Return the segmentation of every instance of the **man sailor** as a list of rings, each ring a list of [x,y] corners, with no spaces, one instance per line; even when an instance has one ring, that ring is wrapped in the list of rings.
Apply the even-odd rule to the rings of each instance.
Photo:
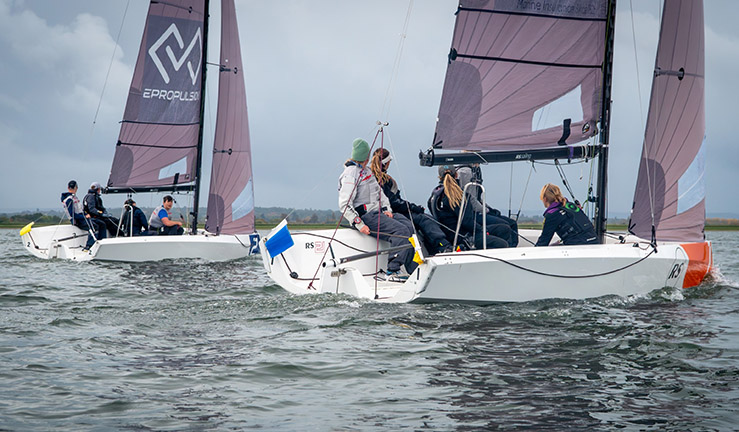
[[[92,218],[103,222],[104,224],[111,233],[117,233],[121,235],[124,233],[118,233],[119,220],[108,213],[106,209],[103,205],[102,199],[100,195],[102,188],[99,182],[93,182],[90,187],[87,194],[84,198],[83,203],[84,212]]]
[[[163,197],[163,203],[153,211],[149,219],[149,228],[161,235],[181,235],[185,232],[182,226],[182,222],[171,220],[170,211],[174,203],[173,196],[167,195]]]
[[[84,214],[83,206],[76,195],[79,186],[75,180],[68,181],[68,191],[61,194],[61,199],[71,223],[75,226],[83,230],[88,232],[87,242],[82,252],[87,252],[97,239],[102,239],[106,238],[106,229],[103,221],[96,219],[91,219],[89,215]]]

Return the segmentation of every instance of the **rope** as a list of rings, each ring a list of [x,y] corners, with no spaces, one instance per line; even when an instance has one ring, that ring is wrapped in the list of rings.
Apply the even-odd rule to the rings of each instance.
[[[403,179],[402,170],[400,170],[396,180],[398,184],[400,190],[406,190],[404,184]],[[390,147],[390,152],[392,156],[393,160],[396,160],[396,154],[389,132],[388,135],[388,140]],[[412,226],[414,235],[418,236],[418,232],[412,217],[408,217]],[[412,215],[409,204],[408,200],[404,200],[406,203],[408,214]]]
[[[523,204],[528,188],[532,174],[535,170],[534,166],[534,162],[532,160],[530,170],[521,199],[520,205],[518,210],[516,214],[516,222],[519,219]]]
[[[580,206],[580,202],[576,199],[567,179],[563,169],[558,159],[554,159],[555,165],[564,185],[568,191],[574,202],[579,208]]]
[[[568,279],[581,279],[597,277],[617,273],[633,266],[643,261],[653,254],[657,250],[653,248],[647,255],[632,263],[620,268],[601,273],[585,275],[566,275],[546,273],[524,267],[501,258],[473,253],[461,253],[458,255],[467,255],[480,257],[500,262],[531,273],[543,276]]]

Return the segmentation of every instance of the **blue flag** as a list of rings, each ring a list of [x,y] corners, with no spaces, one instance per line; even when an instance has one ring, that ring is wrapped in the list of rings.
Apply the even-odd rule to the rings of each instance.
[[[268,234],[265,246],[270,256],[273,258],[282,253],[294,245],[294,243],[287,226],[287,221],[285,219],[273,229]]]

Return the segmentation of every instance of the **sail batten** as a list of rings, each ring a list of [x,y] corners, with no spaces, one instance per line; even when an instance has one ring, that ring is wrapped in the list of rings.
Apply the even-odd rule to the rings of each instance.
[[[641,237],[650,238],[653,224],[657,241],[704,241],[705,210],[704,157],[705,148],[704,49],[703,7],[701,0],[673,0],[665,3],[655,66],[648,117],[632,212],[629,224],[631,232]]]
[[[455,150],[512,151],[556,147],[563,134],[563,123],[577,114],[582,118],[571,123],[571,145],[593,137],[597,130],[596,123],[600,113],[600,90],[604,55],[607,0],[560,0],[546,4],[539,10],[532,9],[528,3],[509,0],[462,0],[459,5],[452,44],[436,129],[435,148]],[[577,107],[561,106],[560,111],[551,113],[552,118],[558,118],[555,126],[539,129],[532,128],[534,115],[538,110],[579,87],[580,100]]]

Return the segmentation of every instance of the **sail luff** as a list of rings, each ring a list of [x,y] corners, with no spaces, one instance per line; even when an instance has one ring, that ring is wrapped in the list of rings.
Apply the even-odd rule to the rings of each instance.
[[[193,207],[191,211],[192,218],[191,227],[192,234],[197,234],[198,225],[198,221],[200,190],[202,171],[203,137],[204,129],[205,97],[201,97],[200,104],[200,116],[197,145],[195,167],[195,185],[193,193]],[[201,64],[201,95],[206,95],[207,56],[209,21],[209,0],[204,0],[204,5],[205,17],[203,25],[203,42]]]
[[[244,78],[234,0],[222,0],[222,22],[218,106],[214,144],[213,162],[207,212],[206,230],[213,233],[224,234],[250,233],[254,231],[254,204],[250,142]]]
[[[653,226],[656,240],[669,241],[702,241],[705,237],[703,231],[705,220],[705,156],[704,45],[703,6],[700,0],[673,0],[665,3],[655,66],[650,104],[631,217],[629,223],[630,231],[641,237],[650,238]]]

